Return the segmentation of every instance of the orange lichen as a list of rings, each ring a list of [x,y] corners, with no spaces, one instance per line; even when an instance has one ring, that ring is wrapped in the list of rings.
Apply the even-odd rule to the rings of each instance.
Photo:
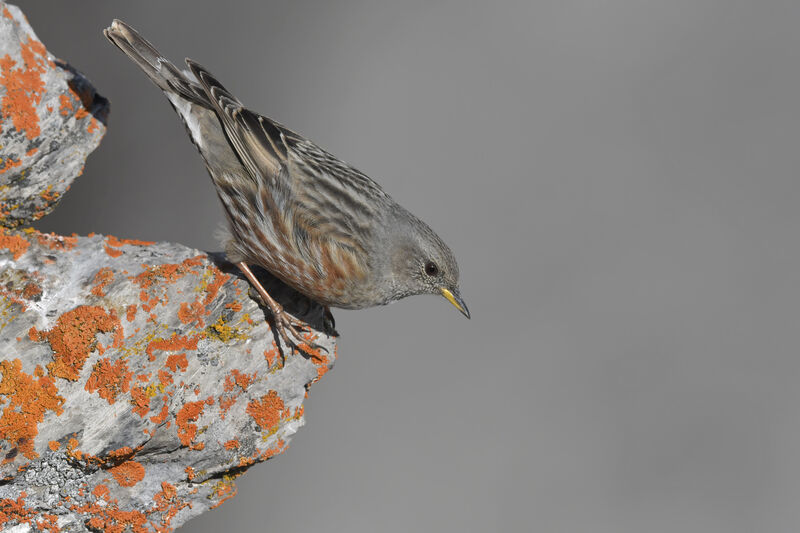
[[[62,116],[66,116],[70,115],[73,110],[73,104],[71,98],[66,94],[59,95],[60,105],[59,109]]]
[[[274,446],[264,451],[261,455],[261,460],[266,460],[272,457],[285,451],[287,447],[286,443],[283,439],[279,439]]]
[[[182,445],[197,449],[193,443],[195,437],[198,429],[196,424],[192,423],[198,420],[203,411],[205,403],[204,401],[186,402],[177,414],[176,419],[177,433]]]
[[[38,195],[42,198],[42,199],[49,203],[55,202],[59,198],[60,194],[57,192],[52,190],[52,185],[48,185],[46,189]],[[77,240],[74,236],[72,239]]]
[[[53,451],[57,451],[60,447],[60,443],[57,441],[49,441],[48,445],[51,450]]]
[[[199,301],[196,300],[190,304],[183,302],[181,304],[178,313],[178,317],[181,322],[185,324],[189,324],[196,321],[197,327],[201,328],[205,326],[204,318],[203,317],[209,314],[209,313]]]
[[[39,530],[43,531],[47,530],[51,533],[57,533],[61,531],[58,525],[58,516],[53,514],[45,513],[40,514],[41,519],[36,521],[35,525]]]
[[[105,463],[104,459],[79,450],[67,450],[67,455],[75,460],[80,461],[88,465],[98,466],[103,466]]]
[[[52,411],[59,415],[63,412],[64,397],[59,396],[52,377],[34,377],[23,372],[21,359],[0,361],[0,370],[2,377],[0,384],[0,400],[3,395],[8,403],[0,417],[0,440],[4,440],[17,447],[27,459],[36,459],[38,455],[34,449],[34,440],[38,432],[38,424],[42,422],[47,412]]]
[[[13,160],[10,156],[4,159],[0,159],[0,174],[4,173],[11,169],[19,166],[22,164],[22,160]]]
[[[107,267],[102,267],[96,274],[93,281],[93,287],[90,292],[94,295],[100,297],[105,296],[105,288],[113,281],[114,275],[112,270]]]
[[[235,302],[230,302],[225,304],[225,308],[230,309],[235,312],[238,312],[242,310],[242,304],[237,301],[233,301]]]
[[[223,385],[224,391],[222,395],[218,398],[221,419],[224,419],[228,411],[236,402],[242,391],[245,391],[253,382],[258,374],[257,371],[251,375],[242,372],[237,369],[232,369],[230,373],[226,377]],[[237,386],[240,390],[236,392]]]
[[[157,296],[150,297],[150,296],[146,290],[142,290],[139,294],[140,300],[142,302],[141,306],[142,310],[146,312],[150,312],[159,302],[159,297]],[[166,304],[166,297],[163,298]]]
[[[0,297],[4,298],[10,302],[20,305],[22,311],[26,310],[28,305],[32,300],[37,301],[39,300],[38,296],[42,294],[42,288],[37,285],[35,281],[30,278],[37,275],[34,271],[33,275],[23,271],[14,271],[20,275],[15,281],[6,283],[0,283]]]
[[[224,421],[227,411],[237,402],[238,395],[226,398],[221,396],[219,397],[220,415]]]
[[[115,403],[116,397],[121,393],[127,393],[130,389],[130,385],[133,375],[124,359],[118,359],[112,363],[108,358],[104,358],[96,363],[90,376],[85,385],[85,390],[91,393],[99,391],[99,396],[104,399],[110,404]]]
[[[135,485],[143,479],[145,475],[145,467],[136,461],[127,461],[109,469],[109,471],[120,486],[127,487],[131,487]]]
[[[311,357],[312,362],[317,366],[317,376],[311,383],[315,383],[321,379],[331,368],[332,364],[328,362],[327,358],[323,357],[320,349],[312,349],[310,346],[317,337],[310,334],[305,334],[306,343],[301,343],[300,348],[307,352]],[[334,347],[333,359],[335,360],[337,356],[337,347]]]
[[[194,469],[190,466],[185,467],[185,473],[187,474],[187,478],[190,482],[191,481],[195,478],[195,473]]]
[[[39,244],[53,250],[61,251],[68,250],[72,250],[77,244],[77,236],[63,236],[52,233],[36,233],[36,237]],[[47,191],[40,196],[49,201],[56,199],[50,195],[49,191]]]
[[[0,527],[3,527],[9,521],[17,521],[21,523],[29,523],[34,512],[26,508],[24,499],[27,497],[27,493],[22,493],[16,500],[10,499],[0,499]]]
[[[250,375],[241,372],[237,369],[232,369],[230,374],[225,378],[224,389],[229,392],[234,390],[234,385],[238,385],[244,392],[253,382],[257,375],[257,371]]]
[[[317,338],[317,335],[313,333],[306,333],[302,335],[304,341],[298,347],[312,359],[315,364],[325,363],[326,359],[322,354],[322,348],[314,348],[314,345]]]
[[[66,312],[58,318],[56,326],[47,331],[37,332],[35,328],[31,328],[29,335],[32,340],[47,340],[52,348],[54,361],[46,366],[52,376],[76,381],[90,352],[97,346],[96,337],[98,333],[116,332],[114,345],[118,346],[122,339],[122,330],[120,322],[113,310],[109,312],[98,306],[80,306],[72,310]]]
[[[276,347],[271,349],[264,351],[264,356],[268,364],[268,368],[272,368],[278,358],[279,353]]]
[[[159,414],[150,417],[150,421],[156,424],[160,424],[164,422],[167,418],[169,413],[168,407],[168,399],[169,397],[165,395],[163,398],[162,408]]]
[[[174,486],[164,480],[161,484],[162,491],[154,495],[153,499],[155,503],[155,507],[152,513],[160,513],[160,529],[168,530],[170,525],[171,521],[178,512],[184,508],[191,507],[191,503],[183,501],[177,497],[177,490]]]
[[[150,533],[151,529],[147,527],[148,521],[146,515],[138,511],[125,511],[119,510],[116,506],[112,507],[100,507],[95,504],[78,507],[76,505],[72,510],[84,513],[91,513],[95,515],[86,522],[87,526],[95,530],[107,533],[122,533],[129,530],[133,533]]]
[[[25,299],[30,300],[34,299],[38,295],[42,294],[43,290],[39,286],[32,282],[30,282],[25,285],[21,294]]]
[[[237,385],[243,389],[241,390],[246,390],[254,381],[257,375],[257,371],[250,375],[243,373],[236,369],[233,369],[231,372]]]
[[[120,239],[109,234],[106,238],[106,242],[109,246],[116,247],[120,247],[124,245],[149,246],[155,243],[152,241],[148,241],[132,239]]]
[[[284,403],[276,391],[270,390],[267,394],[261,397],[261,399],[255,399],[248,403],[246,411],[263,430],[272,431],[276,428],[279,422],[281,414],[284,409]]]
[[[150,342],[145,351],[150,361],[155,361],[154,350],[166,351],[197,350],[197,343],[200,338],[200,335],[190,336],[181,336],[176,334],[169,339],[158,339]]]
[[[75,460],[83,462],[88,465],[92,465],[99,466],[103,464],[104,460],[98,457],[77,449],[79,442],[75,438],[71,438],[67,443],[66,452],[68,456]]]
[[[166,361],[166,365],[172,372],[176,372],[180,367],[181,371],[186,371],[188,367],[188,363],[185,352],[178,354],[169,355]]]
[[[131,403],[133,406],[132,410],[142,418],[144,418],[150,410],[150,398],[145,388],[138,386],[134,386],[131,391]]]
[[[239,441],[236,439],[232,439],[230,440],[225,442],[224,445],[225,449],[230,450],[238,449],[240,445]]]
[[[0,100],[0,114],[3,120],[10,119],[17,131],[25,132],[26,138],[32,140],[41,134],[39,119],[35,106],[39,104],[45,91],[45,85],[41,75],[45,70],[45,62],[42,58],[46,57],[46,50],[40,42],[30,38],[21,44],[20,54],[22,59],[22,65],[14,68],[17,63],[7,53],[0,61],[0,86],[5,87],[6,93]]]
[[[255,459],[254,458],[246,457],[240,457],[239,459],[238,466],[241,467],[247,467],[255,463]]]
[[[110,495],[110,491],[108,487],[104,484],[99,484],[93,489],[92,494],[99,499],[108,500]]]
[[[128,446],[125,446],[108,452],[107,457],[111,462],[117,463],[128,460],[134,456],[136,452],[135,450]]]
[[[218,502],[210,507],[210,509],[214,509],[218,507],[228,500],[236,495],[238,490],[235,484],[229,480],[221,480],[215,487],[212,493],[209,497],[213,497],[220,498]]]
[[[173,383],[173,379],[171,373],[165,370],[158,370],[159,383],[165,387]]]
[[[188,274],[197,274],[197,271],[191,269],[201,264],[203,255],[184,260],[181,264],[165,264],[153,266],[143,265],[143,272],[135,276],[131,277],[132,281],[144,289],[151,287],[158,282],[173,283]]]
[[[30,245],[29,241],[18,235],[7,235],[4,230],[0,229],[0,249],[5,249],[12,253],[14,261],[17,260],[26,252]]]
[[[206,286],[206,296],[203,302],[204,306],[210,304],[216,297],[221,287],[230,277],[229,275],[223,273],[217,268],[212,266],[210,268],[214,275],[213,281]]]
[[[176,487],[165,481],[161,483],[162,488],[161,495],[165,500],[172,500],[177,494]],[[158,499],[158,494],[154,495],[154,499]]]
[[[119,250],[112,248],[107,245],[104,246],[104,252],[111,257],[116,258],[122,255],[124,253],[120,250]]]
[[[330,366],[323,364],[319,364],[321,365],[317,365],[317,376],[313,381],[314,383],[318,381],[330,370]]]
[[[126,309],[126,318],[128,322],[132,322],[135,318],[137,309],[137,305],[135,304],[130,304]]]

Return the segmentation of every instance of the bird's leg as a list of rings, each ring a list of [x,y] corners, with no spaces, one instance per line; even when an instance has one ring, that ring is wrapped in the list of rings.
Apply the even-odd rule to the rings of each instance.
[[[273,316],[277,332],[287,345],[294,346],[305,341],[298,331],[305,328],[305,324],[301,321],[293,317],[286,312],[281,305],[270,296],[252,272],[247,264],[239,261],[236,265],[256,290],[270,310]],[[294,338],[290,338],[287,330]]]

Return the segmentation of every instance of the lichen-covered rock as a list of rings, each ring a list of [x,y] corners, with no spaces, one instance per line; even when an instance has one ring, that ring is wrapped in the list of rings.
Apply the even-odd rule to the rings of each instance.
[[[303,422],[303,402],[309,385],[320,378],[335,361],[335,341],[318,330],[307,339],[322,348],[287,351],[283,360],[261,309],[251,298],[247,281],[237,276],[221,258],[174,244],[156,244],[99,236],[63,237],[35,232],[2,230],[0,237],[0,528],[21,524],[37,529],[135,531],[169,530],[236,494],[233,479],[252,465],[284,451],[291,436]],[[267,288],[303,318],[322,329],[322,309],[274,282]]]
[[[292,313],[314,326],[300,351],[279,350],[262,308],[250,297],[249,284],[219,256],[172,244],[122,240],[109,236],[65,237],[16,228],[48,213],[81,170],[85,158],[101,141],[108,105],[81,76],[48,54],[17,8],[0,2],[0,528],[4,531],[134,531],[168,531],[235,495],[234,477],[285,450],[291,436],[303,423],[303,403],[309,385],[320,378],[335,362],[335,340],[322,333],[323,309],[272,279],[265,288]]]
[[[105,132],[105,121],[108,111],[108,101],[97,94],[89,82],[79,73],[53,56],[37,38],[24,16],[18,8],[0,1],[0,225],[11,227],[28,224],[49,213],[82,170],[86,156],[96,148]]]

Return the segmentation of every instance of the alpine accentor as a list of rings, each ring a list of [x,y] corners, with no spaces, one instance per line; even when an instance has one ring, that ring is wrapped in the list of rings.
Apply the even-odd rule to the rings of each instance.
[[[469,312],[458,291],[459,270],[453,253],[429,226],[398,204],[370,178],[303,137],[272,120],[248,110],[201,66],[187,58],[188,72],[179,70],[127,24],[117,20],[103,33],[147,74],[166,96],[185,124],[189,135],[201,153],[226,212],[229,228],[225,250],[271,309],[279,336],[290,345],[301,339],[296,328],[303,329],[303,323],[290,315],[267,293],[247,265],[259,265],[296,290],[327,307],[331,306],[354,309],[383,305],[410,295],[429,293],[442,295],[469,318]]]

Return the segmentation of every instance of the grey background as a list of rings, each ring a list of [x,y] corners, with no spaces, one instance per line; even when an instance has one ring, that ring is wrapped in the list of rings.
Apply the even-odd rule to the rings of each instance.
[[[800,3],[792,1],[685,0],[439,1],[131,2],[21,2],[47,47],[86,73],[112,102],[109,133],[58,210],[38,225],[46,230],[177,241],[205,249],[219,249],[212,235],[223,216],[200,160],[164,98],[99,32],[114,17],[124,18],[176,61],[188,55],[205,65],[248,105],[307,135],[377,179],[397,199],[430,223],[456,251],[473,320],[468,322],[440,298],[419,297],[374,311],[335,312],[342,336],[337,367],[311,390],[305,426],[285,454],[239,479],[239,496],[189,525],[183,531],[487,532],[794,532],[800,524],[800,251],[797,244],[800,225]]]

